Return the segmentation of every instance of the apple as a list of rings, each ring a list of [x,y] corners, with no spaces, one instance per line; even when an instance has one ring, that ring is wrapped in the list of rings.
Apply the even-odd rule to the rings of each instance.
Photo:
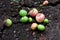
[[[35,30],[37,28],[38,24],[36,23],[32,23],[31,28],[33,30]]]
[[[38,13],[36,16],[36,21],[40,23],[44,21],[45,17],[46,16],[42,13]]]
[[[38,11],[36,8],[33,8],[33,9],[29,11],[29,14],[31,17],[35,17],[37,15]]]
[[[47,0],[43,2],[43,5],[47,5],[49,2]]]

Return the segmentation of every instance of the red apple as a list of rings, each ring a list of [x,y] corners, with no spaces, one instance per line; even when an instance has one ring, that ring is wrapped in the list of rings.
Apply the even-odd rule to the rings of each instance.
[[[49,2],[47,0],[43,2],[43,5],[47,5]]]
[[[34,9],[30,10],[29,15],[33,17],[35,17],[37,15],[38,11],[36,8],[32,8]]]
[[[40,23],[43,22],[44,18],[45,20],[45,15],[42,13],[38,13],[36,16],[36,21]]]

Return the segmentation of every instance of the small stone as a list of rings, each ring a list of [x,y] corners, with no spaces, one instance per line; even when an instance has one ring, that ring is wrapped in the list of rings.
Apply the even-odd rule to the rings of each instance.
[[[33,32],[32,34],[34,37],[35,33],[35,32]]]
[[[16,33],[16,31],[12,31],[15,33]]]

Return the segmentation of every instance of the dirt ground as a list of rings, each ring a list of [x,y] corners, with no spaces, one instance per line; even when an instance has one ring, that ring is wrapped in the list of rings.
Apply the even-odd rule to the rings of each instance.
[[[36,31],[32,31],[30,28],[30,25],[33,23],[28,23],[24,24],[20,23],[19,20],[21,17],[19,15],[19,11],[20,9],[24,9],[28,11],[29,9],[27,8],[37,8],[38,10],[42,9],[39,7],[39,4],[35,4],[35,2],[40,2],[40,4],[45,0],[28,0],[17,2],[19,3],[12,2],[8,0],[0,0],[0,40],[42,40],[41,38],[43,38],[43,40],[55,40],[60,40],[60,0],[48,0],[49,2],[49,3],[46,7],[45,5],[45,9],[44,7],[41,12],[45,14],[47,16],[45,17],[49,19],[49,24],[46,25],[46,30],[43,32],[42,33],[37,31],[36,29]],[[7,18],[9,18],[13,21],[13,25],[9,28],[5,28],[7,27],[3,26],[3,20]],[[34,22],[36,22],[35,19]],[[42,36],[40,35],[43,34]]]

